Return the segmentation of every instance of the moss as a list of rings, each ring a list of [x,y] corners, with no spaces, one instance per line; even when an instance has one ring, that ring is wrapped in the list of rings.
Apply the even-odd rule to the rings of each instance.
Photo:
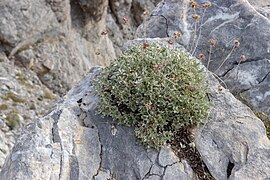
[[[7,125],[12,129],[14,129],[18,124],[19,126],[20,120],[20,116],[19,118],[18,112],[14,111],[15,112],[9,112],[11,113],[7,114],[6,121]]]
[[[244,96],[244,95],[240,93],[238,97],[239,97],[239,100],[250,108],[259,119],[261,119],[265,126],[266,128],[267,136],[270,140],[270,116],[266,115],[265,113],[260,111],[256,111],[253,105],[249,102],[248,98]]]
[[[31,104],[29,108],[31,110],[36,110],[36,108],[35,104]]]
[[[0,106],[0,110],[4,110],[8,109],[8,105],[6,104],[1,104]]]
[[[30,116],[26,115],[23,115],[23,118],[26,120],[31,120]]]
[[[6,100],[10,99],[15,102],[18,103],[25,103],[26,101],[26,99],[24,99],[20,97],[19,97],[12,92],[10,90],[6,95],[4,99]]]
[[[55,99],[55,95],[49,90],[44,90],[43,98],[44,97],[46,99]]]
[[[17,73],[16,76],[20,83],[24,85],[25,85],[27,81],[26,77],[22,74],[21,73]]]

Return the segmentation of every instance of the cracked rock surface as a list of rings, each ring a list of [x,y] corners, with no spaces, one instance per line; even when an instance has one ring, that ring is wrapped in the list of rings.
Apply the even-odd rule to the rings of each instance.
[[[269,82],[266,78],[262,83],[246,83],[243,87],[243,79],[253,76],[254,69],[264,69],[269,66],[270,54],[270,30],[269,8],[270,4],[268,0],[239,0],[227,1],[219,0],[211,1],[211,7],[207,9],[204,14],[202,8],[197,8],[196,13],[200,15],[200,19],[196,22],[192,17],[194,11],[189,0],[165,0],[159,3],[150,16],[138,29],[136,33],[136,37],[169,37],[174,38],[173,32],[178,31],[182,34],[180,39],[175,40],[183,45],[190,53],[197,57],[202,52],[205,56],[204,64],[207,64],[207,60],[209,56],[210,45],[208,44],[209,39],[214,39],[217,41],[216,46],[211,49],[211,62],[208,70],[216,73],[225,79],[229,76],[230,85],[229,88],[232,89],[236,87],[241,92],[245,90],[246,86],[252,86],[249,92],[244,94],[256,109],[270,115],[269,102],[270,97],[269,92]],[[232,51],[234,44],[234,40],[239,40],[240,46],[234,49],[230,56],[227,58],[228,54]],[[237,78],[236,73],[230,72],[237,69],[243,72],[238,74],[246,76]],[[256,73],[256,79],[263,79],[266,75],[263,73]],[[237,66],[240,60],[241,55],[246,56],[246,62],[241,63]],[[207,1],[201,0],[196,0],[200,6]]]
[[[248,107],[237,100],[234,97],[228,90],[224,89],[218,91],[218,80],[214,81],[209,81],[209,85],[211,94],[211,101],[213,106],[210,113],[211,120],[201,129],[196,138],[195,144],[210,172],[216,179],[266,179],[270,177],[270,156],[269,158],[270,150],[270,142],[266,135],[266,131],[263,122],[255,116],[253,112]],[[215,79],[212,75],[209,79]]]
[[[96,113],[98,98],[94,94],[92,83],[102,69],[93,67],[89,74],[77,85],[68,92],[45,116],[26,126],[23,132],[5,163],[0,174],[0,180],[25,179],[94,179],[98,180],[109,179],[140,179],[155,180],[170,179],[174,180],[185,179],[198,179],[186,161],[177,158],[169,147],[163,147],[158,151],[152,149],[147,150],[141,145],[137,144],[133,129],[118,125],[109,117],[102,117]],[[267,138],[263,123],[254,115],[250,109],[235,98],[228,90],[218,88],[218,82],[208,70],[207,75],[210,91],[210,99],[214,105],[211,111],[211,120],[197,132],[196,145],[203,159],[213,176],[217,179],[265,179],[270,177],[270,163],[269,158],[270,142]],[[167,39],[146,39],[155,42],[167,41]],[[141,43],[146,40],[142,39],[128,43],[132,44]]]
[[[153,149],[147,150],[141,145],[137,144],[134,132],[132,128],[116,125],[111,118],[103,118],[95,113],[98,100],[93,93],[92,81],[100,72],[100,68],[93,68],[90,73],[61,100],[55,105],[47,115],[26,126],[18,140],[12,152],[6,160],[0,175],[0,180],[25,179],[98,179],[103,180],[107,178],[124,179],[163,179],[166,177],[173,177],[174,180],[179,179],[180,175],[186,179],[190,176],[185,172],[184,164],[173,154],[172,150],[165,147],[159,152]],[[112,127],[116,128],[116,134],[112,133]]]
[[[270,177],[270,142],[266,135],[266,131],[263,122],[253,114],[250,108],[243,104],[232,95],[229,90],[223,88],[219,89],[219,82],[210,71],[207,71],[207,76],[210,93],[209,99],[213,105],[209,115],[210,119],[208,123],[199,130],[196,136],[195,144],[210,172],[212,176],[216,179],[265,179]],[[142,38],[129,41],[126,45],[127,49],[136,44],[141,44],[146,41],[150,43],[156,43],[167,44],[168,38]],[[178,44],[173,44],[172,48],[183,48]],[[266,76],[268,72],[263,69],[259,72]],[[166,157],[166,161],[172,161],[172,160]],[[257,79],[251,76],[250,79]],[[254,68],[254,72],[259,69]],[[258,72],[250,74],[259,74]]]

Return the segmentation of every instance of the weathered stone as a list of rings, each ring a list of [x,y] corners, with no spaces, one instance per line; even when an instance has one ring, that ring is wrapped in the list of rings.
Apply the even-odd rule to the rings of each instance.
[[[253,73],[253,69],[264,69],[264,63],[259,63],[259,61],[266,61],[270,59],[270,45],[269,41],[270,33],[270,21],[268,13],[269,11],[269,1],[264,0],[256,1],[252,0],[248,1],[237,0],[229,1],[224,1],[220,0],[212,2],[210,7],[204,12],[202,4],[207,1],[201,0],[196,0],[200,6],[195,12],[201,16],[197,21],[192,18],[194,11],[191,6],[191,1],[187,0],[165,0],[157,6],[152,13],[150,18],[138,28],[136,37],[170,37],[181,44],[192,54],[197,57],[202,53],[206,56],[204,61],[205,66],[209,57],[210,46],[208,42],[211,38],[217,41],[216,45],[211,50],[211,61],[209,69],[225,79],[230,75],[230,79],[234,79],[233,86],[228,88],[236,87],[241,91],[245,90],[240,79],[249,78],[250,72],[243,77],[237,78],[236,74],[230,72],[237,69],[242,69],[242,66],[246,66],[250,62],[258,62],[256,67],[249,65],[249,71]],[[255,89],[252,93],[247,93],[248,99],[253,102],[255,101],[254,106],[256,110],[262,110],[270,115],[269,109],[265,108],[261,108],[258,104],[267,102],[256,101],[257,96],[262,97],[268,97],[268,91],[258,87],[261,86],[257,83],[251,86]],[[174,32],[178,31],[183,35],[179,38],[174,39]],[[246,62],[239,63],[241,54],[247,58]],[[239,40],[240,46],[234,48],[234,40]],[[259,79],[263,79],[265,75],[256,74]]]
[[[99,73],[101,69],[91,69],[91,73],[68,93],[44,118],[41,118],[25,127],[14,148],[11,154],[7,159],[3,168],[0,174],[0,179],[78,179],[97,179],[105,177],[111,177],[117,179],[141,179],[153,176],[151,172],[152,167],[164,169],[159,165],[158,160],[164,159],[172,154],[169,149],[161,153],[154,150],[147,150],[136,142],[134,129],[122,126],[115,125],[111,118],[102,118],[100,115],[96,114],[97,98],[93,93],[92,81]],[[172,169],[166,172],[166,176],[172,176],[173,171],[181,172],[181,177],[187,178],[185,172],[183,172],[183,164],[180,166],[176,166]],[[171,161],[166,162],[165,159],[162,164],[166,167],[171,166]],[[117,130],[116,135],[111,132],[113,125]],[[81,116],[79,115],[86,112],[87,116]],[[175,177],[178,177],[176,173]]]
[[[0,62],[0,81],[1,85],[0,90],[1,97],[0,98],[0,105],[2,108],[0,111],[0,118],[3,120],[0,126],[0,141],[4,144],[0,146],[5,149],[0,154],[0,159],[4,159],[9,153],[14,144],[20,127],[28,121],[35,119],[39,117],[44,114],[50,103],[54,102],[58,95],[49,96],[49,90],[43,85],[35,74],[27,69],[12,65],[12,63],[18,63],[13,61],[7,60],[9,61]],[[0,169],[4,162],[5,161],[0,161]],[[11,127],[10,121],[16,124]]]
[[[142,0],[125,0],[121,1],[113,0],[109,2],[109,12],[106,19],[109,36],[113,43],[116,50],[116,55],[119,55],[118,56],[122,53],[120,50],[123,46],[126,40],[134,39],[133,38],[137,28],[144,20],[148,18],[154,8],[161,0],[152,0],[148,1]],[[127,24],[123,20],[124,18],[128,20]]]
[[[268,104],[270,103],[270,90],[269,92],[270,86],[270,59],[263,59],[261,60],[242,63],[241,66],[235,68],[226,74],[224,78],[226,83],[230,88],[231,91],[239,96],[246,101],[247,100],[249,104],[255,107],[257,111],[270,112]],[[234,83],[237,82],[238,84]]]
[[[159,165],[163,167],[167,166],[168,165],[172,165],[178,162],[179,160],[176,156],[172,151],[170,148],[166,147],[162,147],[159,153],[158,160]]]
[[[264,125],[260,119],[258,119],[250,109],[235,98],[227,89],[220,87],[220,83],[215,78],[214,74],[206,70],[210,93],[209,98],[213,106],[209,114],[210,120],[206,125],[202,127],[200,131],[196,133],[196,147],[200,153],[210,172],[216,179],[254,179],[252,178],[264,179],[270,177],[270,170],[269,155],[270,142],[266,135],[266,131]],[[133,44],[143,44],[143,42],[162,44],[168,47],[175,48],[182,48],[177,44],[171,45],[167,44],[168,38],[163,39],[157,38],[149,38],[145,39],[138,39],[128,42],[122,51],[129,49]],[[249,78],[253,80],[257,78]],[[188,177],[193,177],[192,174]],[[266,72],[262,70],[261,73]],[[168,156],[166,159],[169,160]]]
[[[42,37],[44,33],[51,34],[58,33],[55,29],[58,25],[57,20],[53,12],[46,2],[45,0],[38,0],[31,2],[28,0],[18,1],[2,0],[0,6],[0,38],[2,42],[6,43],[10,46],[14,47],[20,43],[28,41],[36,41]]]
[[[218,81],[210,80],[209,84],[211,95],[210,99],[213,104],[210,115],[211,119],[202,129],[198,134],[196,140],[196,146],[208,168],[212,175],[217,179],[264,179],[270,177],[270,169],[269,156],[270,142],[266,135],[266,131],[264,125],[247,106],[243,105],[240,101],[236,100],[232,94],[227,90],[223,88],[221,89],[218,88],[219,84]],[[213,75],[212,77],[208,77],[208,79],[214,79]]]

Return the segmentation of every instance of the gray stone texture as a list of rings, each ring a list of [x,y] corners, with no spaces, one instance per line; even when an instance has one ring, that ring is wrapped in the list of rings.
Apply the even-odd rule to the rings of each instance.
[[[208,59],[210,47],[208,41],[214,38],[217,42],[216,46],[211,49],[211,62],[209,68],[210,71],[214,72],[224,79],[229,85],[229,89],[238,89],[238,91],[231,91],[238,96],[240,92],[250,100],[257,111],[262,111],[270,115],[269,108],[263,105],[269,104],[270,95],[269,94],[269,78],[266,78],[270,71],[268,67],[270,58],[270,44],[269,40],[270,34],[269,1],[265,0],[254,1],[240,0],[227,1],[219,0],[211,1],[211,6],[203,14],[202,4],[208,1],[197,0],[199,7],[196,12],[201,18],[196,22],[192,17],[194,11],[191,7],[191,1],[187,0],[164,0],[155,8],[150,17],[137,29],[136,37],[169,37],[174,38],[173,32],[178,31],[182,33],[182,37],[174,40],[181,44],[191,53],[198,57],[201,52],[205,55],[205,59]],[[257,76],[254,78],[262,80],[252,84],[246,81],[241,80],[251,76]],[[233,49],[234,44],[234,40],[239,40],[240,46]],[[263,69],[264,72],[253,74],[253,69]],[[239,64],[241,54],[245,56],[247,60]],[[245,76],[240,78],[234,73],[237,68],[240,74]],[[204,64],[207,65],[207,60],[203,60]],[[231,55],[227,58],[231,51]],[[250,88],[246,89],[247,85]]]
[[[117,179],[187,179],[197,179],[195,174],[185,160],[179,160],[173,153],[169,147],[163,147],[159,152],[152,149],[147,150],[137,142],[132,128],[117,125],[111,118],[99,116],[96,112],[98,98],[94,93],[92,83],[102,69],[94,67],[87,76],[64,96],[45,116],[26,126],[5,163],[0,174],[0,179],[84,179],[99,179],[106,177]],[[239,101],[227,90],[219,86],[219,82],[215,78],[213,74],[205,69],[209,87],[209,98],[213,105],[210,114],[208,123],[196,130],[196,137],[195,144],[212,175],[217,179],[265,179],[270,177],[270,165],[269,156],[270,142],[267,138],[263,123],[256,117],[250,109]],[[141,39],[129,42],[128,47],[145,41],[166,43],[168,39],[157,39]],[[178,44],[176,48],[182,48]]]
[[[98,98],[94,96],[92,82],[100,72],[100,68],[93,68],[89,74],[62,99],[55,105],[47,115],[25,126],[21,135],[18,139],[16,144],[6,161],[0,175],[0,180],[25,179],[100,179],[106,178],[125,179],[162,179],[162,177],[173,177],[177,179],[182,178],[188,179],[189,175],[184,169],[184,166],[174,154],[171,150],[165,147],[159,152],[153,149],[147,150],[136,142],[135,134],[133,129],[127,127],[115,125],[111,118],[104,118],[96,114],[96,106],[98,102]],[[115,136],[111,130],[114,125],[117,130]],[[162,166],[159,164],[162,159]]]

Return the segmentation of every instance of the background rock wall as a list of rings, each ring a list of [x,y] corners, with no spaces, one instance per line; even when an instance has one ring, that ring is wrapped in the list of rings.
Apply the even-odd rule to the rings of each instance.
[[[20,1],[10,0],[2,0],[0,3],[0,169],[4,161],[5,156],[8,154],[14,143],[18,132],[18,128],[24,124],[44,115],[48,108],[58,97],[63,95],[87,73],[92,66],[107,66],[117,55],[121,54],[120,48],[125,40],[133,38],[134,33],[137,27],[142,21],[142,13],[146,11],[150,12],[154,7],[158,1],[144,1],[140,0],[120,1],[96,0],[95,1],[77,0],[24,0]],[[129,19],[127,23],[122,22],[123,18]]]

